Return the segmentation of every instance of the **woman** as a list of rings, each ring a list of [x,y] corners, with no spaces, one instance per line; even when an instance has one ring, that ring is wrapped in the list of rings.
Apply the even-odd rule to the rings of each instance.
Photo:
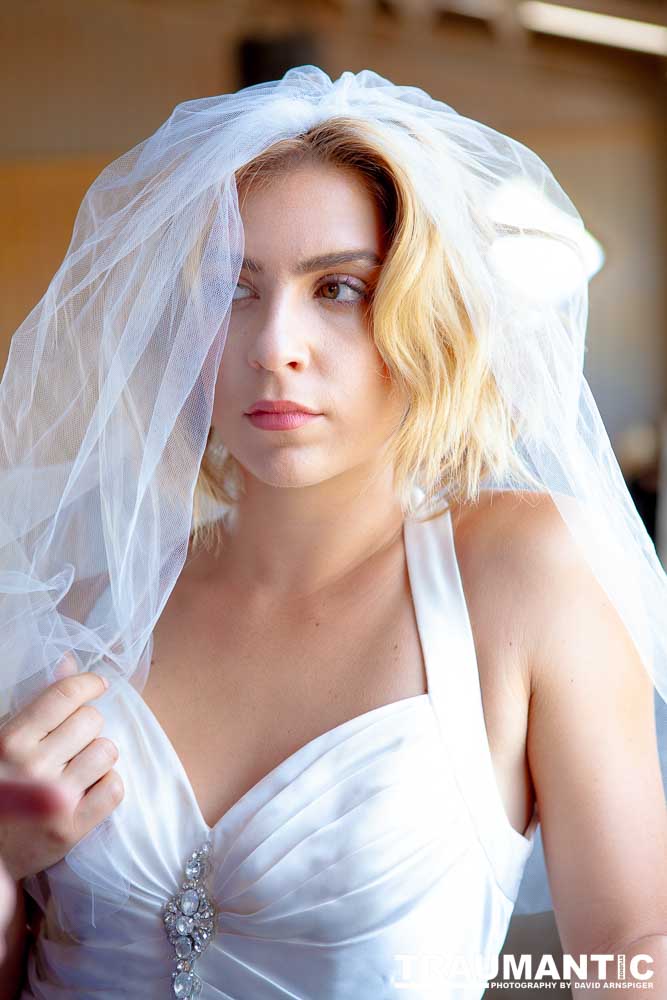
[[[172,144],[145,145],[102,184],[80,234],[90,292],[71,320],[83,338],[98,324],[97,383],[87,433],[105,419],[95,462],[102,465],[93,513],[80,491],[74,518],[86,518],[88,547],[104,538],[105,560],[82,553],[70,532],[67,635],[89,668],[22,702],[0,734],[4,757],[73,788],[79,802],[25,844],[6,836],[12,871],[46,911],[21,997],[120,996],[300,997],[481,996],[489,964],[500,951],[539,817],[560,934],[565,952],[651,954],[656,986],[665,975],[665,816],[653,720],[652,690],[621,594],[610,600],[596,523],[559,497],[532,453],[517,445],[538,436],[538,408],[511,406],[510,376],[540,373],[539,338],[565,315],[564,306],[514,292],[500,271],[474,272],[475,239],[489,234],[482,203],[463,200],[463,159],[415,158],[411,142],[444,153],[417,110],[430,98],[412,91],[411,133],[374,73],[332,81],[311,66],[217,108],[219,125],[247,142],[229,187],[220,166],[221,138],[203,127],[216,98],[171,118]],[[112,197],[143,170],[144,186],[121,227]],[[511,366],[507,342],[537,315],[542,325]],[[447,185],[448,221],[423,196],[432,180]],[[183,510],[193,515],[180,561],[174,522]],[[168,187],[173,204],[187,192],[190,214],[160,214]],[[75,588],[77,579],[98,582],[96,601]],[[569,415],[569,385],[551,388]],[[130,493],[131,520],[112,503]],[[112,682],[102,695],[92,664]],[[570,423],[561,434],[567,468]],[[520,478],[534,489],[497,486]],[[449,223],[460,239],[443,241]],[[217,201],[205,199],[214,177]],[[486,289],[495,312],[482,309]]]

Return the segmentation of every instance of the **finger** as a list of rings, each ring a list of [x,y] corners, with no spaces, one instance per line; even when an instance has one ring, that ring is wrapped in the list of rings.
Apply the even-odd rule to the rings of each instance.
[[[71,806],[73,797],[69,790],[51,782],[17,779],[0,779],[0,818],[46,818]]]
[[[85,793],[74,813],[74,820],[75,834],[78,840],[87,833],[118,806],[124,795],[124,786],[119,774],[114,770],[110,770]]]
[[[62,678],[51,685],[1,728],[0,741],[7,755],[19,759],[22,753],[29,751],[84,703],[102,695],[107,687],[105,680],[98,674],[88,671]]]
[[[72,654],[70,653],[66,653],[54,670],[54,680],[74,674],[78,671],[78,666]]]
[[[104,718],[97,708],[91,705],[83,705],[53,730],[40,742],[35,755],[31,760],[31,766],[38,769],[37,773],[43,778],[54,778],[59,776],[70,761],[98,736],[104,726]]]
[[[76,796],[80,797],[113,767],[119,756],[117,747],[111,740],[102,737],[94,740],[72,759],[62,773],[62,781],[71,788]]]

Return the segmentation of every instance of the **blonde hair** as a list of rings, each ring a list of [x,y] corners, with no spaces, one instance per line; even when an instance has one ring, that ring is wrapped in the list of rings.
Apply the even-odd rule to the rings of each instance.
[[[375,345],[393,381],[406,400],[404,417],[386,445],[388,460],[393,463],[395,489],[406,514],[413,514],[413,487],[420,486],[435,518],[453,501],[477,501],[481,479],[487,475],[502,475],[512,468],[525,480],[533,480],[515,452],[516,426],[491,372],[483,338],[476,333],[451,266],[453,249],[443,246],[438,228],[419,199],[408,174],[384,148],[382,132],[367,122],[339,117],[321,123],[299,136],[277,142],[237,171],[236,182],[240,197],[246,196],[251,187],[301,163],[331,165],[354,171],[378,204],[384,220],[388,248],[369,307],[370,326]],[[237,461],[216,438],[211,427],[195,490],[192,536],[194,546],[217,539],[217,525],[207,524],[201,514],[201,502],[205,497],[231,507],[237,502],[242,481]],[[442,508],[433,507],[433,500],[445,490],[448,498]]]

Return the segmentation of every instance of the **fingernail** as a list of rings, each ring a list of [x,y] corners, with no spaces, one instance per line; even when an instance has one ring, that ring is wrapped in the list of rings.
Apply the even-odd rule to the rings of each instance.
[[[76,671],[76,664],[74,663],[70,654],[65,654],[59,662],[54,670],[54,676],[60,678],[71,674]]]
[[[109,688],[110,684],[109,680],[105,676],[99,675],[100,676],[104,684],[107,689]]]

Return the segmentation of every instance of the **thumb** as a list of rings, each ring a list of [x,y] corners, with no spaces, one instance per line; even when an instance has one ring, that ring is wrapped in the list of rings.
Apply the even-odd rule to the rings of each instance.
[[[0,818],[45,818],[59,812],[70,805],[71,796],[66,788],[57,783],[15,776],[4,765],[0,771]]]

